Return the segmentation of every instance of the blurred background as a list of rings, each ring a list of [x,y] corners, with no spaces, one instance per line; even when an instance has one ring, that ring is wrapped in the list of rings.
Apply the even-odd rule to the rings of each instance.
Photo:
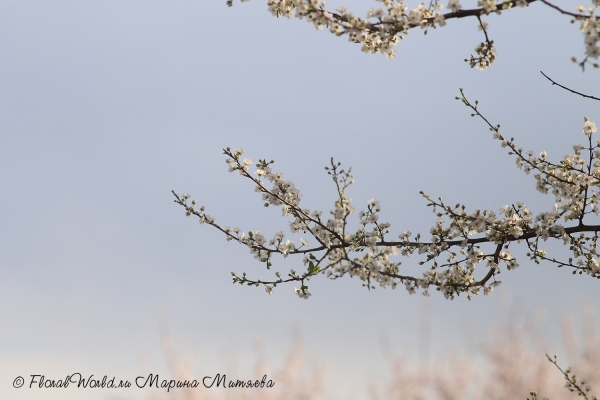
[[[18,400],[182,398],[182,391],[84,389],[13,389],[13,379],[39,373],[54,381],[73,373],[130,380],[153,373],[170,380],[185,371],[197,379],[223,372],[235,379],[255,379],[262,368],[272,376],[291,369],[290,360],[302,360],[300,388],[312,388],[307,398],[355,399],[400,397],[389,386],[407,387],[409,381],[398,365],[405,363],[426,374],[444,365],[463,371],[455,362],[463,360],[490,379],[496,377],[483,350],[500,342],[508,360],[517,360],[518,346],[507,340],[513,331],[532,333],[521,341],[535,359],[546,365],[544,353],[559,354],[566,366],[582,349],[566,346],[565,329],[571,329],[571,343],[582,344],[600,325],[593,313],[600,299],[596,281],[547,264],[536,265],[521,256],[518,270],[501,274],[502,285],[490,296],[448,301],[436,292],[429,298],[398,290],[366,290],[357,279],[312,279],[309,301],[298,299],[291,286],[279,286],[270,297],[263,289],[231,285],[231,271],[265,279],[273,276],[242,247],[226,240],[221,233],[186,216],[169,191],[189,192],[220,224],[272,234],[289,228],[279,209],[265,208],[250,182],[227,172],[223,147],[243,147],[250,160],[269,159],[303,192],[303,207],[329,211],[335,199],[335,187],[323,169],[332,157],[353,168],[356,184],[347,192],[359,211],[372,197],[381,201],[382,220],[391,222],[394,236],[406,229],[427,235],[435,219],[419,191],[468,207],[497,210],[504,205],[523,200],[535,213],[552,208],[553,198],[537,193],[533,177],[522,173],[479,119],[470,118],[468,109],[455,99],[462,87],[471,100],[478,99],[485,115],[525,149],[546,150],[551,161],[560,159],[586,138],[581,133],[584,115],[600,124],[598,104],[552,86],[538,71],[575,90],[600,97],[599,71],[590,68],[583,73],[569,58],[583,56],[583,34],[564,16],[540,3],[485,18],[499,57],[488,71],[473,70],[464,61],[483,38],[475,19],[453,20],[426,35],[416,30],[397,46],[395,59],[361,53],[359,46],[299,20],[271,17],[262,0],[227,7],[224,1],[0,1],[0,6],[0,261],[3,275],[0,284],[0,397]],[[343,5],[361,15],[380,3],[355,0],[328,2],[331,9]],[[292,380],[278,375],[272,396],[292,399]],[[303,269],[300,259],[275,259],[275,270]],[[200,389],[193,396],[221,396],[212,390]],[[555,243],[547,247],[558,257],[566,253]],[[408,271],[417,271],[416,260],[404,259]],[[560,6],[572,11],[578,2],[562,1]],[[599,348],[592,339],[586,353]],[[558,370],[550,374],[562,387]]]

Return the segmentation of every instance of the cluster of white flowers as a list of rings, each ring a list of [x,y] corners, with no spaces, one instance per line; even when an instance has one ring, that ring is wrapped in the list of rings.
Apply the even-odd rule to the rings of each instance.
[[[281,16],[289,18],[293,16],[300,19],[304,19],[313,24],[319,31],[325,27],[332,33],[338,36],[347,35],[350,41],[361,44],[363,52],[374,54],[379,53],[384,54],[390,59],[395,56],[394,48],[408,31],[411,28],[419,26],[425,28],[445,25],[445,21],[441,14],[434,10],[442,8],[436,1],[434,5],[426,7],[422,4],[410,10],[403,0],[380,0],[386,8],[371,9],[365,18],[358,17],[347,9],[341,6],[334,12],[325,11],[325,2],[321,0],[268,0],[268,9],[275,16]]]
[[[503,268],[514,271],[519,264],[508,248],[524,241],[529,250],[528,256],[537,263],[542,260],[571,268],[574,272],[600,278],[600,260],[596,251],[600,225],[585,225],[584,217],[599,213],[600,185],[600,140],[593,144],[592,137],[597,130],[594,123],[585,117],[583,131],[588,140],[588,146],[576,145],[573,152],[557,163],[550,162],[545,151],[536,156],[517,147],[513,138],[506,140],[500,132],[500,127],[491,125],[477,109],[477,102],[471,104],[461,90],[460,100],[487,123],[495,138],[516,157],[518,167],[529,173],[535,170],[536,188],[543,193],[551,193],[555,198],[554,209],[534,215],[521,201],[502,207],[498,212],[478,209],[468,213],[463,205],[451,206],[422,192],[438,219],[431,229],[429,241],[424,241],[420,234],[404,231],[398,235],[398,240],[388,240],[391,224],[380,220],[381,205],[377,199],[368,200],[366,209],[358,212],[358,227],[351,232],[348,225],[349,218],[355,211],[350,198],[346,197],[346,190],[354,181],[350,170],[344,170],[332,160],[327,170],[337,187],[337,197],[329,218],[325,220],[322,212],[300,208],[301,194],[292,182],[285,180],[282,173],[271,170],[273,161],[259,160],[253,174],[250,170],[251,160],[242,157],[243,149],[225,149],[230,172],[236,171],[242,176],[253,181],[266,207],[272,206],[281,207],[283,216],[292,217],[289,223],[291,234],[303,233],[312,236],[313,244],[303,238],[297,244],[279,231],[268,241],[260,231],[243,232],[238,228],[222,227],[193,200],[189,203],[190,194],[175,195],[177,203],[185,207],[187,217],[193,215],[223,232],[226,238],[247,246],[254,257],[271,268],[273,255],[302,255],[305,272],[290,271],[285,278],[277,271],[275,280],[255,280],[232,273],[234,282],[256,286],[263,285],[269,295],[278,284],[298,281],[302,286],[294,291],[304,300],[310,296],[307,284],[311,277],[322,274],[333,279],[345,276],[359,277],[369,289],[379,286],[396,288],[401,283],[410,294],[420,289],[427,297],[431,286],[450,299],[461,293],[466,293],[468,298],[481,292],[487,296],[501,283],[496,278]],[[563,262],[551,257],[538,246],[549,239],[560,240],[571,249],[573,256]],[[425,270],[421,276],[401,275],[400,262],[392,260],[398,255],[406,257],[417,255],[421,257],[419,263]],[[576,224],[568,227],[559,224],[559,220]],[[478,265],[484,265],[485,273],[478,272]],[[589,158],[583,158],[583,151]]]
[[[319,30],[326,28],[332,33],[338,36],[347,35],[350,42],[361,44],[361,51],[372,54],[384,54],[389,60],[395,57],[395,47],[412,28],[421,27],[426,35],[429,28],[444,27],[448,19],[467,17],[471,16],[479,19],[480,27],[485,33],[485,41],[475,47],[476,54],[465,60],[470,66],[485,70],[496,58],[496,52],[486,30],[487,24],[481,21],[481,16],[493,13],[500,14],[504,10],[511,10],[514,6],[525,7],[539,0],[505,0],[498,2],[494,0],[478,0],[477,9],[464,10],[459,0],[448,0],[447,9],[452,11],[443,15],[440,11],[444,8],[439,0],[432,0],[428,6],[422,3],[411,9],[403,0],[375,0],[385,6],[370,10],[364,18],[360,18],[343,6],[334,11],[327,11],[325,0],[267,0],[268,11],[277,17],[305,19]],[[570,13],[544,0],[544,4],[553,8],[562,13],[581,21],[581,30],[584,34],[586,57],[580,64],[583,68],[590,57],[596,59],[600,54],[600,20],[595,16],[596,6],[600,6],[600,0],[591,0],[594,7],[587,8],[583,6],[577,7],[577,13]],[[227,0],[227,5],[232,6],[234,0]]]
[[[493,62],[496,58],[496,51],[493,45],[493,41],[482,42],[474,48],[477,56],[471,55],[471,58],[469,60],[465,59],[466,62],[469,62],[471,68],[476,68],[480,70],[484,70],[488,68]],[[485,30],[485,28],[482,23],[482,29]]]
[[[280,17],[304,19],[311,23],[319,30],[326,28],[332,33],[338,36],[348,35],[349,41],[361,44],[361,51],[372,54],[383,54],[390,59],[395,56],[394,48],[411,28],[422,27],[427,34],[427,29],[446,25],[446,17],[457,17],[453,14],[442,15],[439,10],[443,9],[443,5],[436,0],[432,1],[428,7],[422,4],[410,9],[404,0],[375,0],[382,3],[384,7],[376,8],[369,11],[365,18],[360,18],[344,7],[339,7],[335,12],[327,11],[325,1],[321,0],[267,0],[269,11],[275,16]],[[450,0],[449,6],[455,13],[462,8],[458,0]],[[232,5],[232,1],[228,1],[227,5]]]
[[[584,35],[584,42],[586,57],[578,64],[583,67],[589,62],[589,58],[596,59],[600,56],[600,48],[599,44],[600,40],[600,16],[596,16],[596,7],[600,6],[600,0],[591,0],[594,6],[587,8],[581,5],[577,7],[577,15],[573,15],[575,19],[580,21],[580,29]],[[593,63],[593,67],[598,67],[599,63]],[[573,58],[573,62],[577,62],[577,58]]]

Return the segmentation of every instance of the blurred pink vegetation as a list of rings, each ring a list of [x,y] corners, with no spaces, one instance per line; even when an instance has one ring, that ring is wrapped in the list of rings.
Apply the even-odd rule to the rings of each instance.
[[[450,400],[483,399],[488,400],[527,399],[532,391],[537,391],[539,400],[548,397],[552,400],[577,399],[577,394],[569,392],[565,387],[565,379],[559,370],[546,359],[545,352],[553,358],[552,348],[564,355],[558,357],[558,364],[564,369],[570,366],[578,379],[585,379],[592,389],[587,397],[600,393],[600,338],[592,308],[587,307],[583,324],[577,324],[567,315],[561,321],[563,344],[549,343],[541,327],[542,318],[526,319],[515,313],[496,325],[492,333],[474,344],[468,355],[454,354],[433,355],[425,366],[397,355],[389,355],[387,376],[375,381],[364,381],[368,399],[377,400],[395,399],[418,400]],[[287,399],[293,400],[342,399],[332,394],[323,360],[319,360],[304,347],[301,339],[296,334],[293,343],[282,364],[277,367],[265,361],[263,356],[257,355],[251,379],[259,379],[265,374],[277,384],[271,389],[226,389],[218,388],[206,389],[201,385],[194,389],[179,388],[166,393],[162,391],[152,392],[150,400],[264,400]],[[197,372],[186,358],[177,352],[170,337],[165,335],[163,342],[171,374],[170,379],[189,380],[198,379]],[[202,360],[193,360],[205,369]],[[382,349],[387,354],[392,354],[391,349]],[[351,399],[359,399],[357,394]]]

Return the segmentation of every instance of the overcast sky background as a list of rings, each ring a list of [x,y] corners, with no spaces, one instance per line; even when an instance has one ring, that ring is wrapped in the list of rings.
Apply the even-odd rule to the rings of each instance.
[[[586,139],[581,132],[584,115],[600,124],[598,104],[551,86],[539,71],[570,87],[600,96],[600,76],[597,70],[580,71],[569,59],[583,54],[583,36],[568,18],[541,4],[486,18],[499,57],[488,71],[473,70],[464,61],[482,39],[475,19],[454,20],[425,36],[414,30],[397,48],[396,60],[361,53],[359,46],[315,29],[304,21],[272,18],[262,0],[227,7],[224,0],[168,1],[0,1],[0,226],[0,316],[0,397],[14,399],[147,398],[148,391],[55,391],[11,388],[14,377],[40,373],[57,380],[72,372],[130,379],[153,372],[170,378],[160,340],[163,325],[177,344],[189,343],[201,376],[222,372],[246,379],[256,359],[252,343],[262,340],[269,366],[276,370],[293,342],[290,326],[296,326],[308,350],[325,365],[331,397],[361,399],[369,382],[385,379],[388,369],[380,338],[388,337],[396,354],[414,362],[423,361],[421,336],[424,309],[432,314],[430,362],[443,359],[450,347],[471,355],[500,318],[502,298],[528,315],[546,309],[547,352],[561,352],[559,317],[566,312],[580,323],[583,305],[599,302],[597,281],[522,258],[518,271],[501,273],[502,284],[492,296],[449,302],[435,291],[429,300],[402,290],[365,290],[358,279],[312,279],[310,301],[299,300],[291,286],[280,286],[269,297],[263,289],[232,286],[230,271],[271,278],[244,247],[228,242],[216,230],[184,216],[183,209],[172,202],[171,189],[190,192],[222,224],[273,234],[288,227],[279,210],[265,209],[250,183],[228,172],[221,149],[242,146],[250,159],[269,158],[302,191],[304,207],[329,211],[335,198],[334,186],[323,169],[332,156],[354,170],[356,183],[348,192],[358,210],[377,197],[395,235],[406,229],[427,234],[435,218],[418,191],[475,208],[497,209],[522,200],[536,213],[552,206],[553,198],[536,193],[534,177],[523,175],[480,120],[469,117],[469,110],[453,99],[462,87],[493,123],[501,123],[506,137],[514,136],[523,148],[546,152],[556,161]],[[376,2],[335,0],[329,6],[345,5],[363,15]],[[281,262],[281,270],[302,269],[300,258],[294,266]],[[564,1],[561,5],[572,11],[578,2]]]

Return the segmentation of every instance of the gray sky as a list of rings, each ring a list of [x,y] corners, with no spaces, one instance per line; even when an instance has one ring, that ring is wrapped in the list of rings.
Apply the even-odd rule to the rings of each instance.
[[[463,60],[481,40],[475,19],[455,20],[425,36],[415,30],[398,47],[395,61],[361,53],[359,47],[301,21],[272,18],[261,0],[227,8],[224,1],[0,1],[0,161],[1,201],[0,260],[4,277],[0,285],[0,397],[13,399],[136,398],[149,395],[140,389],[114,393],[99,391],[13,389],[11,383],[17,375],[44,374],[52,380],[73,372],[129,378],[157,371],[168,376],[160,341],[162,320],[176,343],[188,342],[198,360],[198,375],[251,370],[254,341],[260,339],[274,368],[293,342],[289,326],[297,326],[308,350],[325,364],[333,397],[360,398],[368,382],[387,377],[380,339],[388,336],[396,353],[417,362],[422,310],[432,309],[430,361],[441,358],[450,347],[474,354],[473,344],[496,324],[503,295],[526,313],[547,309],[548,352],[560,352],[559,315],[566,312],[579,319],[583,305],[600,301],[594,280],[546,265],[534,265],[522,257],[518,271],[502,273],[502,284],[491,297],[447,301],[435,292],[426,304],[423,296],[388,290],[366,291],[358,280],[312,279],[310,301],[299,300],[290,286],[281,286],[269,297],[263,289],[232,286],[230,270],[269,278],[243,247],[226,241],[218,232],[184,217],[183,210],[172,202],[171,189],[190,192],[220,223],[269,233],[288,228],[278,209],[264,209],[251,184],[228,172],[221,149],[242,146],[250,159],[269,158],[302,192],[305,207],[327,211],[334,205],[334,187],[323,169],[331,156],[353,168],[356,182],[349,194],[358,210],[375,196],[396,235],[405,229],[427,234],[435,218],[418,191],[476,208],[495,209],[522,200],[535,212],[548,208],[554,200],[536,192],[534,178],[521,173],[480,120],[470,118],[468,110],[454,99],[460,86],[503,131],[527,149],[547,151],[551,159],[560,159],[585,138],[581,132],[584,115],[600,123],[597,105],[548,84],[539,71],[570,87],[599,96],[598,71],[581,72],[569,59],[583,54],[583,37],[569,19],[540,4],[487,18],[499,57],[488,71],[471,70]],[[347,5],[362,13],[377,4],[338,1],[330,6]],[[288,259],[280,264],[284,272],[292,265]],[[565,1],[563,6],[570,10],[579,3]]]

